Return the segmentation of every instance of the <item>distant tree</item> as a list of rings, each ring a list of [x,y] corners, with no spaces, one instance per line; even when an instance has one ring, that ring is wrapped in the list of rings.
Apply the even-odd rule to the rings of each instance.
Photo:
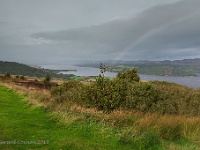
[[[4,76],[10,78],[11,77],[10,73],[7,72]]]
[[[47,85],[50,83],[51,77],[49,73],[48,72],[43,82],[46,86]]]

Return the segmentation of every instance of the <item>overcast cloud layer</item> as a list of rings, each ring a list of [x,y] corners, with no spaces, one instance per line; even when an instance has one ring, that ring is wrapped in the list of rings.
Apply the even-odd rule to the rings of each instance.
[[[155,60],[174,59],[195,58],[200,57],[200,0],[164,0],[154,0],[153,2],[148,0],[58,0],[17,0],[13,1],[9,0],[0,0],[0,60],[17,61],[27,63],[39,63],[60,62],[68,60],[112,60],[116,59],[127,60]]]

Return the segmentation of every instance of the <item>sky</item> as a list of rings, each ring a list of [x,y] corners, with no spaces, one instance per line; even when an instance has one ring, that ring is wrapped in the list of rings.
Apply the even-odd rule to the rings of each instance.
[[[111,60],[172,60],[179,59],[200,58],[200,0],[110,0],[0,0],[0,60],[7,61],[12,61],[33,64],[63,63],[68,61],[79,62],[86,60],[98,61]]]

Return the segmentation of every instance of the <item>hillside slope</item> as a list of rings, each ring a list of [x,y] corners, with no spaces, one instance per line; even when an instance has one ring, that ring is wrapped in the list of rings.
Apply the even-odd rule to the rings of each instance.
[[[20,75],[34,77],[45,77],[48,72],[52,77],[58,78],[69,79],[71,79],[69,78],[75,75],[70,75],[56,74],[56,72],[51,70],[46,69],[42,69],[31,67],[27,65],[14,62],[6,62],[0,61],[0,74],[10,73],[11,74],[16,75]]]

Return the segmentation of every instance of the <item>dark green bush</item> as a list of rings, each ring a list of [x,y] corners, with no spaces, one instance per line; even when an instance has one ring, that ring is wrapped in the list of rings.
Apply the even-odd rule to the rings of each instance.
[[[199,116],[200,114],[200,90],[196,90],[189,88],[185,86],[178,85],[178,84],[160,81],[153,81],[155,82],[151,82],[151,84],[156,90],[158,94],[158,100],[156,104],[152,109],[154,109],[155,112],[158,112],[162,114],[175,114],[182,115],[195,116]]]
[[[108,79],[101,75],[98,75],[100,76],[96,78],[96,81],[89,86],[83,91],[82,92],[82,99],[86,104],[88,106],[95,107],[100,110],[110,111],[120,106],[120,102],[121,98],[120,94],[114,82]]]
[[[158,100],[158,95],[156,91],[150,84],[146,83],[135,83],[133,84],[128,84],[127,93],[127,97],[125,103],[125,108],[133,109],[138,110],[143,112],[147,112],[151,111],[152,106],[156,105],[156,104]]]
[[[95,107],[98,109],[107,111],[111,111],[114,109],[120,108],[129,109],[136,109],[142,111],[146,111],[150,110],[151,106],[157,101],[157,94],[153,87],[146,83],[143,83],[135,82],[139,80],[138,79],[137,77],[135,81],[135,77],[138,75],[135,75],[135,70],[131,70],[128,74],[128,76],[126,76],[126,72],[120,75],[115,79],[111,80],[107,79],[102,75],[99,75],[96,79],[96,81],[89,86],[84,90],[83,88],[83,91],[82,100],[87,103],[87,106]],[[131,75],[135,76],[132,79]]]
[[[140,80],[140,78],[138,74],[137,75],[137,70],[136,69],[133,69],[129,70],[123,73],[118,73],[116,77],[116,78],[122,80],[120,79],[125,79],[129,81],[130,82],[139,82]]]
[[[80,100],[79,96],[81,92],[82,91],[84,90],[83,85],[80,81],[68,81],[59,86],[52,87],[51,92],[51,96],[56,100],[59,102],[61,102],[65,100],[74,100],[72,101],[78,102]]]

